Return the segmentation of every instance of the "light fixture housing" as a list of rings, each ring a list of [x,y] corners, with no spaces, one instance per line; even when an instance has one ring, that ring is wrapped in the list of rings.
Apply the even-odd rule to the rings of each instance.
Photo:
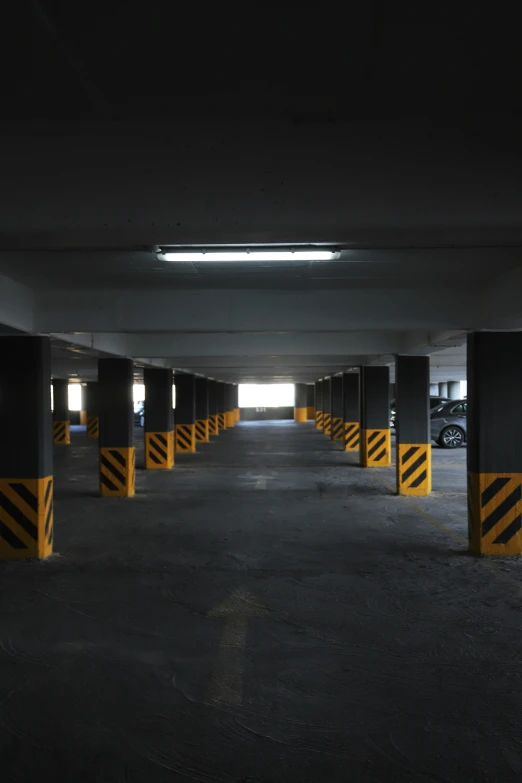
[[[229,248],[169,248],[165,247],[160,249],[157,255],[160,260],[179,262],[260,262],[305,261],[312,262],[337,260],[340,256],[340,251],[334,248],[324,247],[302,246],[297,248],[257,247],[253,249],[233,247]]]

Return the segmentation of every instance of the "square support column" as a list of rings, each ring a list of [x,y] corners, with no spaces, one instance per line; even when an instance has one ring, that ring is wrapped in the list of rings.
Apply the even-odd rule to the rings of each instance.
[[[239,400],[239,384],[234,384],[234,389],[235,411],[234,409],[235,417],[235,423],[239,423],[241,419],[240,413]]]
[[[53,443],[59,445],[70,445],[70,416],[69,411],[68,388],[69,385],[68,380],[54,378],[52,382],[53,390]]]
[[[517,555],[522,553],[522,417],[520,411],[522,392],[522,332],[476,332],[468,335],[467,356],[468,389],[467,396],[467,431],[468,509],[469,549],[475,555]]]
[[[210,436],[217,436],[219,433],[217,399],[217,382],[213,380],[209,380],[208,383],[209,416],[209,432]]]
[[[331,437],[332,441],[344,441],[343,397],[343,375],[336,375],[331,377]]]
[[[208,386],[209,382],[206,378],[200,377],[196,377],[195,382],[195,403],[196,409],[195,436],[197,442],[209,442],[209,391]]]
[[[176,395],[176,415],[175,419],[176,447],[176,452],[189,453],[194,453],[196,449],[195,424],[195,376],[192,374],[175,373]]]
[[[331,436],[331,377],[327,377],[323,379],[323,433],[329,437]]]
[[[50,390],[51,386],[50,363],[50,342],[48,337],[0,337],[2,368],[0,375],[0,401],[5,414],[2,421],[2,447],[0,451],[0,560],[32,558],[43,559],[50,555],[53,549],[53,443]]]
[[[315,423],[316,429],[322,431],[324,424],[323,401],[323,380],[319,380],[315,382]]]
[[[117,358],[98,359],[99,444],[100,454],[100,492],[103,497],[132,497],[135,492],[135,449],[133,440],[134,428],[133,389],[133,360]]]
[[[430,364],[428,356],[396,356],[396,399],[397,421],[396,425],[397,439],[396,445],[397,489],[398,494],[417,496],[424,496],[431,492],[432,484],[431,443],[429,407],[429,382]]]
[[[217,399],[218,421],[218,428],[220,432],[227,429],[226,416],[226,384],[223,382],[217,382]]]
[[[161,368],[145,367],[144,372],[145,398],[144,405],[144,421],[145,469],[171,469],[174,465],[174,414],[172,404],[172,370]]]
[[[98,397],[98,384],[95,382],[89,382],[84,389],[84,396],[87,419],[87,427],[86,431],[89,438],[98,439],[99,435],[99,420]]]
[[[360,450],[360,374],[354,372],[343,374],[343,407],[344,429],[345,452],[355,452]]]
[[[390,408],[389,401],[389,368],[385,366],[367,366],[361,368],[361,466],[366,467],[385,467],[391,465]]]
[[[294,419],[296,422],[303,423],[307,421],[307,388],[305,383],[297,383],[294,387],[295,391],[294,412]]]
[[[307,420],[315,421],[315,384],[306,384],[307,392]]]
[[[230,383],[225,383],[225,407],[226,425],[227,429],[234,427],[235,423],[235,404],[233,390],[233,385]]]

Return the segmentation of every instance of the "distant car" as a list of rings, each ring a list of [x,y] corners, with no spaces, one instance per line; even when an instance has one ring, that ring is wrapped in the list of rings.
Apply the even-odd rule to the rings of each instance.
[[[432,410],[430,415],[431,433],[431,438],[442,447],[450,449],[461,447],[467,440],[467,399],[450,401],[443,404]]]
[[[134,405],[134,422],[135,426],[139,426],[144,427],[144,402],[139,402]]]
[[[451,401],[446,397],[434,396],[430,396],[430,404],[429,402],[430,411],[434,408],[439,406],[444,403]],[[390,407],[390,424],[391,428],[395,428],[396,424],[396,401],[392,400]]]

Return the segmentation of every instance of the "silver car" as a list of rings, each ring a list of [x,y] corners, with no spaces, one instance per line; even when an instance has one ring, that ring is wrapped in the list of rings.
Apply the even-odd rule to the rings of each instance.
[[[431,421],[431,438],[444,448],[457,448],[463,445],[467,439],[467,400],[453,400],[439,406],[431,411],[430,415]]]

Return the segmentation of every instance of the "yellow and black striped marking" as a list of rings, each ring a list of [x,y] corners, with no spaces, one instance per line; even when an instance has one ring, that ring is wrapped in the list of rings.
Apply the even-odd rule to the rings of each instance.
[[[315,416],[316,425],[316,429],[322,430],[323,428],[323,412],[321,411],[316,411]]]
[[[235,424],[235,417],[234,412],[231,410],[226,412],[225,417],[226,428],[232,428]]]
[[[99,417],[94,416],[92,417],[88,417],[87,422],[87,436],[90,438],[99,438]]]
[[[333,441],[344,441],[344,422],[342,418],[336,418],[331,419],[331,437]]]
[[[196,452],[195,424],[178,424],[175,429],[176,431],[176,452]]]
[[[399,444],[397,458],[397,488],[399,494],[414,496],[419,496],[428,495],[431,491],[432,486],[431,453],[431,444]]]
[[[218,427],[220,431],[226,429],[226,422],[225,413],[219,413],[218,416]]]
[[[522,553],[522,473],[473,473],[469,472],[468,477],[468,523],[470,552],[478,555],[482,554],[517,555]]]
[[[209,442],[209,422],[208,418],[203,420],[196,420],[195,427],[196,442]]]
[[[327,413],[323,413],[323,431],[325,435],[331,435],[331,414]]]
[[[63,445],[70,445],[70,421],[53,421],[53,440],[54,444]]]
[[[145,469],[171,469],[174,465],[174,431],[167,431],[163,432],[145,432]]]
[[[361,432],[361,465],[365,467],[385,467],[391,465],[391,435],[389,429],[368,429]]]
[[[135,493],[135,447],[100,448],[100,492],[103,497],[132,497]]]
[[[209,418],[209,435],[211,436],[215,436],[219,434],[218,421],[218,416],[216,415],[211,415]]]
[[[44,558],[50,555],[53,549],[53,476],[40,479],[0,479],[0,560],[7,560],[27,558]]]
[[[344,422],[344,429],[345,451],[347,452],[358,451],[360,447],[360,426],[359,422]]]
[[[301,407],[302,408],[295,407],[294,410],[294,420],[299,423],[303,423],[307,421],[307,408]]]

